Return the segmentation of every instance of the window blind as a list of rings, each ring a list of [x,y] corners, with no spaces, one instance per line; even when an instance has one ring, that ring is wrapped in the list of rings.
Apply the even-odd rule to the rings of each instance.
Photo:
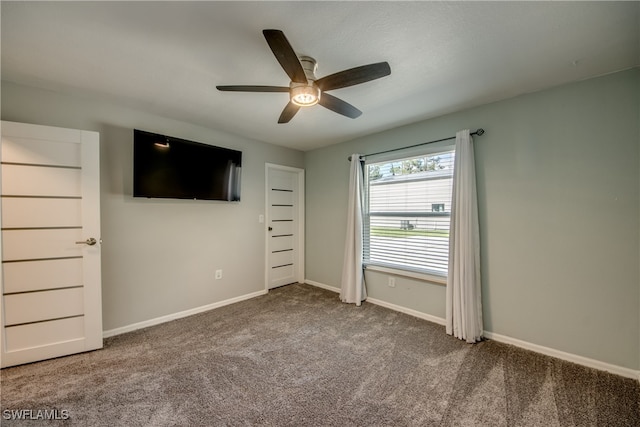
[[[366,170],[364,233],[364,263],[425,273],[446,276],[448,266],[449,236],[454,150],[405,159],[367,164]]]

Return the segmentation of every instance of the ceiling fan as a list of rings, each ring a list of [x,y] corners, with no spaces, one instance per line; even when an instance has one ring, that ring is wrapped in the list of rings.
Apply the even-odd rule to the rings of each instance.
[[[263,35],[276,58],[291,80],[289,87],[279,86],[234,85],[215,87],[221,91],[252,92],[288,92],[290,100],[280,115],[278,123],[288,123],[301,108],[319,104],[328,109],[352,119],[360,116],[362,112],[352,105],[325,92],[332,90],[351,86],[363,83],[389,75],[391,72],[389,64],[385,62],[376,63],[353,68],[339,72],[317,79],[315,73],[317,66],[316,60],[307,56],[298,56],[293,49],[281,30],[265,29]]]

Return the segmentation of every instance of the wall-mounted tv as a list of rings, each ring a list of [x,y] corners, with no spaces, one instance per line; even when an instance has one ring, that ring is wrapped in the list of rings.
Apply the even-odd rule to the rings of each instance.
[[[234,150],[134,129],[133,178],[133,197],[240,201],[240,183],[242,152]]]

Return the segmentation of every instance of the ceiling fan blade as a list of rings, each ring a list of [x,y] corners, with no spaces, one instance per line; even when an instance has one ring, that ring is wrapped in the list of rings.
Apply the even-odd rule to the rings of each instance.
[[[300,83],[307,83],[307,79],[303,68],[295,52],[286,38],[283,32],[279,30],[266,29],[263,30],[263,34],[273,53],[284,70],[293,82]]]
[[[285,107],[282,112],[279,118],[278,123],[282,124],[283,123],[288,123],[295,115],[301,107],[292,103],[293,102],[289,102]]]
[[[227,86],[216,86],[217,89],[221,91],[251,92],[289,92],[289,87],[269,86],[243,85],[229,85]]]
[[[322,93],[320,99],[318,103],[324,107],[337,113],[353,119],[358,117],[363,113],[352,105],[338,98],[333,96],[326,93]]]
[[[389,64],[386,62],[381,62],[357,67],[329,75],[317,80],[315,82],[321,90],[325,91],[352,86],[380,78],[391,74],[391,70]]]

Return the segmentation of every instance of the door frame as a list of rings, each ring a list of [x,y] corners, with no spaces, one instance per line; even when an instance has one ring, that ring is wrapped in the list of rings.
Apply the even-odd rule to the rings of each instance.
[[[269,291],[269,233],[268,229],[270,221],[269,212],[269,196],[270,192],[269,185],[269,171],[276,170],[291,172],[297,174],[298,188],[296,204],[297,202],[298,213],[297,243],[299,249],[295,261],[298,266],[296,279],[300,283],[304,283],[305,277],[305,210],[305,195],[304,191],[305,187],[305,170],[300,168],[292,167],[269,163],[265,163],[265,217],[264,230],[265,250],[264,285],[267,292]]]

